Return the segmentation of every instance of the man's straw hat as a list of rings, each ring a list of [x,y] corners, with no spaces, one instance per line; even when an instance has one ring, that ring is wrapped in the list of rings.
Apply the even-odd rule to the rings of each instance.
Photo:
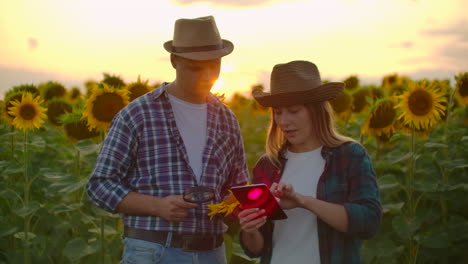
[[[222,57],[231,53],[234,47],[230,41],[222,39],[221,38],[217,28],[215,20],[213,16],[207,16],[191,19],[180,19],[176,20],[175,25],[173,39],[164,43],[164,47],[169,53],[192,60],[210,60]]]

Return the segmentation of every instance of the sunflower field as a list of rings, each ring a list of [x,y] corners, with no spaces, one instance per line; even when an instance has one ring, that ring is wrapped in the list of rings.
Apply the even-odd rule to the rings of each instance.
[[[52,81],[38,85],[26,84],[13,87],[5,93],[0,104],[0,263],[119,263],[123,248],[121,237],[123,227],[118,215],[108,213],[92,205],[87,198],[85,186],[100,149],[100,145],[115,114],[132,100],[160,86],[139,79],[127,85],[119,76],[105,74],[100,82],[88,81],[84,83],[85,93],[79,88],[66,89],[62,84]],[[385,76],[380,85],[361,85],[358,76],[351,76],[345,80],[346,86],[344,93],[331,102],[339,131],[360,141],[371,156],[378,180],[384,212],[381,226],[377,237],[363,242],[362,254],[364,263],[468,263],[468,175],[468,72],[458,74],[453,85],[447,80],[413,80],[397,74]],[[237,115],[243,134],[248,166],[250,170],[263,153],[270,112],[258,104],[249,96],[234,94],[229,100],[222,99]],[[239,226],[233,218],[225,217],[229,229],[225,236],[228,264],[259,263],[244,255],[238,243]],[[230,203],[225,206],[230,213],[235,205]],[[263,85],[255,85],[252,90],[263,89]]]

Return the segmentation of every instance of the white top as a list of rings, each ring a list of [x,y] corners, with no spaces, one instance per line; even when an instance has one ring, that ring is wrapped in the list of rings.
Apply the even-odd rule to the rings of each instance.
[[[180,99],[168,93],[174,115],[177,127],[180,133],[188,155],[189,164],[193,171],[198,182],[200,182],[202,171],[202,159],[204,148],[206,144],[207,124],[207,104],[193,104]]]
[[[273,250],[271,264],[295,263],[299,264],[304,263],[310,264],[315,263],[320,263],[319,243],[318,239],[317,218],[315,214],[303,208],[285,209],[288,218],[284,220],[279,220],[274,222],[273,242]],[[321,155],[322,146],[311,151],[300,153],[286,152],[286,158],[288,159],[281,181],[293,185],[295,191],[304,195],[309,196],[316,197],[316,191],[319,178],[324,171],[325,161]]]

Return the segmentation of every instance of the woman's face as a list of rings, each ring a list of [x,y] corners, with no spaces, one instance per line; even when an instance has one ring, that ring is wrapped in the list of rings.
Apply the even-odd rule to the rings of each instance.
[[[299,104],[301,105],[295,105],[284,107],[274,107],[273,110],[274,121],[280,128],[291,145],[290,151],[297,152],[304,152],[312,150],[320,146],[319,142],[313,132],[311,115],[305,105]]]

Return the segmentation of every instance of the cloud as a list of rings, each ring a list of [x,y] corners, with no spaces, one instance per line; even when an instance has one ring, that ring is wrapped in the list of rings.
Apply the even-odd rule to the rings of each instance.
[[[83,80],[74,80],[71,78],[65,78],[57,74],[49,72],[37,71],[29,69],[21,68],[14,68],[0,65],[0,99],[4,97],[5,92],[9,90],[13,87],[18,85],[27,84],[31,84],[38,85],[39,83],[46,82],[51,80],[60,82],[66,86],[64,87],[70,87],[77,86],[79,87],[83,85]]]
[[[426,30],[423,33],[427,35],[434,36],[451,36],[455,39],[462,42],[467,43],[468,43],[468,21],[462,20],[448,26],[444,28],[437,28]]]
[[[30,50],[36,50],[34,49],[38,48],[38,46],[39,44],[37,39],[35,38],[30,37],[29,39],[28,37],[28,46]]]
[[[222,6],[241,7],[246,7],[261,6],[267,3],[271,2],[271,0],[173,0],[176,4],[183,5],[188,5],[200,3],[207,3],[218,6]]]
[[[424,31],[423,34],[434,37],[441,37],[449,39],[448,42],[438,49],[437,53],[442,59],[441,63],[451,64],[453,69],[460,71],[464,71],[468,70],[468,21],[464,20],[460,21],[452,24],[442,28],[441,27],[428,30]]]

